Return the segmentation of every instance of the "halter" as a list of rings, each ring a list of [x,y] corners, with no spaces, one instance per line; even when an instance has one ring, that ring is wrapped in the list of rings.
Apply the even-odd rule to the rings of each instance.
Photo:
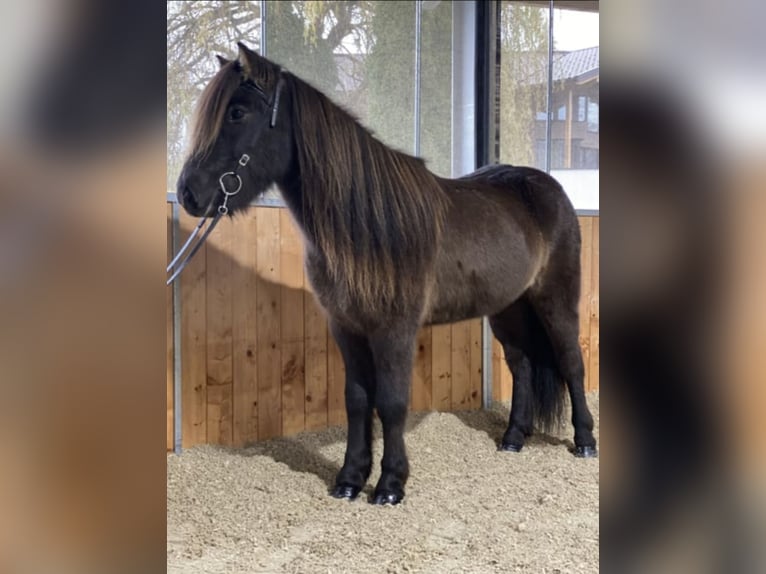
[[[251,157],[245,153],[240,157],[234,170],[223,173],[219,178],[219,184],[224,197],[208,227],[167,281],[165,285],[170,285],[179,275],[198,251],[223,216],[229,214],[228,203],[229,198],[239,193],[243,185],[242,180],[237,171],[247,165]],[[200,220],[184,244],[167,267],[166,272],[170,273],[197,236],[208,218],[205,214]],[[270,129],[275,127],[282,89],[284,81],[280,68],[278,82],[272,99],[268,102],[271,112],[269,124]],[[236,187],[230,192],[226,185],[226,178],[234,178]],[[265,92],[252,82],[245,85],[255,90],[265,98]],[[214,196],[207,210],[208,213],[216,198]],[[261,126],[258,131],[258,137],[263,128]]]

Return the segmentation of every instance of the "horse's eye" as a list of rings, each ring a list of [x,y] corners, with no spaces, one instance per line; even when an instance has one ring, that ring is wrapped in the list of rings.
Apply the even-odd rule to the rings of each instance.
[[[229,119],[232,121],[238,121],[244,118],[247,112],[242,108],[238,107],[233,107],[229,112]]]

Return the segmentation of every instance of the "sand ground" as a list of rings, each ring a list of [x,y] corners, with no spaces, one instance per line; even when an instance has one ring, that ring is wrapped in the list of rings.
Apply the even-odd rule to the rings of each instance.
[[[487,573],[498,572],[571,573],[598,572],[599,547],[599,460],[576,459],[569,453],[571,426],[567,424],[557,435],[534,435],[520,454],[498,452],[495,447],[507,425],[507,405],[496,404],[487,412],[411,414],[406,437],[411,469],[405,502],[395,507],[376,507],[366,503],[379,474],[379,457],[382,452],[380,429],[376,426],[375,467],[365,493],[353,503],[330,498],[326,492],[343,460],[346,429],[334,428],[263,442],[249,448],[196,447],[168,457],[167,559],[169,573],[343,573],[416,572],[440,574],[455,572]],[[598,433],[599,401],[596,392],[588,397]]]

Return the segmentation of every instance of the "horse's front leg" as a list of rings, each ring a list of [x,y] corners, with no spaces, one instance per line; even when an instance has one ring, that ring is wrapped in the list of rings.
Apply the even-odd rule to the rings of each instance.
[[[384,450],[381,464],[382,474],[377,484],[372,502],[376,504],[398,504],[404,497],[404,487],[409,474],[409,468],[404,441],[404,431],[409,400],[410,381],[412,368],[415,336],[417,331],[417,325],[407,325],[402,327],[371,335],[369,339],[374,360],[376,375],[376,390],[375,405],[383,426]]]
[[[336,478],[336,483],[330,494],[336,498],[355,499],[364,486],[370,474],[372,461],[372,416],[375,393],[375,371],[371,352],[366,338],[351,333],[331,320],[330,325],[332,333],[338,345],[344,360],[346,373],[345,396],[348,423],[347,446],[344,463]]]

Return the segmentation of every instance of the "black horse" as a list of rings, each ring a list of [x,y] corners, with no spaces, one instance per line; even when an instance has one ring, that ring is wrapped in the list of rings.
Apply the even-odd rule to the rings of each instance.
[[[575,211],[559,184],[545,173],[528,167],[491,166],[454,181],[431,174],[422,160],[388,148],[318,90],[239,43],[238,60],[219,59],[222,67],[203,92],[198,108],[190,153],[177,184],[181,205],[192,215],[211,216],[220,208],[231,213],[246,209],[253,199],[275,183],[303,234],[307,275],[341,351],[346,367],[347,451],[332,496],[355,499],[371,473],[372,411],[376,408],[385,432],[381,474],[373,499],[374,504],[398,503],[402,499],[409,470],[403,438],[416,333],[421,326],[486,316],[503,349],[515,383],[509,424],[500,449],[519,452],[536,421],[545,428],[559,420],[567,387],[571,401],[576,455],[596,456],[593,423],[583,390],[584,366],[578,342],[578,304],[580,292],[580,233]]]

